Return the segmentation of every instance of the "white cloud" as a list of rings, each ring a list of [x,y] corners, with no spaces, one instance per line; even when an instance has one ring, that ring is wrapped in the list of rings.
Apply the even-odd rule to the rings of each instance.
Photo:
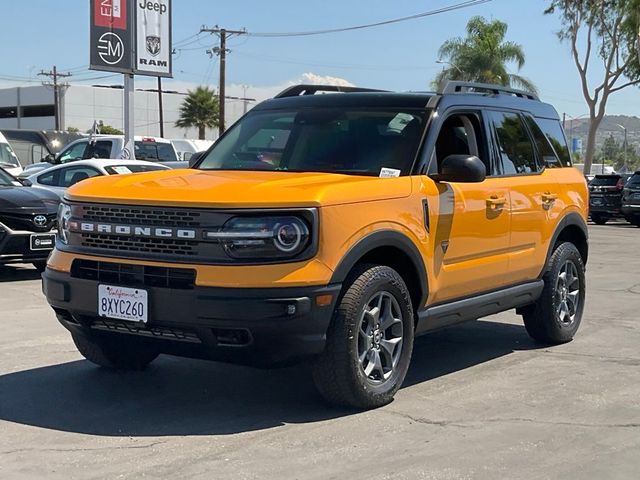
[[[300,83],[318,85],[331,85],[347,87],[351,87],[356,86],[345,79],[337,77],[319,75],[311,72],[307,72],[302,75]]]

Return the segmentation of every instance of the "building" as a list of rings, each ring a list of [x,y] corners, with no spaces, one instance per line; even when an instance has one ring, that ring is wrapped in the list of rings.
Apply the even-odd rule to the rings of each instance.
[[[123,90],[121,85],[98,85],[90,86],[71,85],[60,88],[60,129],[76,128],[83,132],[90,130],[95,120],[123,130]],[[29,86],[0,89],[0,129],[25,129],[48,130],[55,128],[54,103],[53,87],[43,86]],[[160,136],[158,90],[137,88],[134,99],[135,119],[135,135]],[[174,91],[163,88],[164,138],[197,138],[197,129],[182,129],[174,126],[179,114],[179,109],[187,91]],[[226,125],[230,125],[241,116],[247,105],[242,101],[235,99],[228,99],[226,103]],[[218,135],[217,129],[207,130],[207,139],[215,139]]]

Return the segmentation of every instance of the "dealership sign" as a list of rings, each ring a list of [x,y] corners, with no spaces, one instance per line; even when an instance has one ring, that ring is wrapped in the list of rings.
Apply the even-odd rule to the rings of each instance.
[[[125,73],[168,77],[172,76],[171,5],[171,0],[90,0],[91,11],[90,40],[90,69]]]

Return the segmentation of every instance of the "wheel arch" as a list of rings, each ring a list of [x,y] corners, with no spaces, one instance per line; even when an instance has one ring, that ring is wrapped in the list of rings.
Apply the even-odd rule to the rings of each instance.
[[[385,230],[372,233],[363,238],[353,245],[342,259],[335,270],[331,280],[332,283],[341,283],[345,281],[350,273],[357,264],[370,263],[384,265],[394,269],[401,275],[407,285],[416,311],[425,305],[428,293],[428,285],[426,268],[420,252],[412,240],[402,233],[391,230]]]
[[[584,264],[587,265],[588,255],[588,228],[586,223],[582,216],[576,212],[570,212],[561,219],[555,231],[550,243],[544,267],[541,273],[542,276],[547,269],[550,259],[558,244],[564,242],[569,242],[575,245],[579,252]]]

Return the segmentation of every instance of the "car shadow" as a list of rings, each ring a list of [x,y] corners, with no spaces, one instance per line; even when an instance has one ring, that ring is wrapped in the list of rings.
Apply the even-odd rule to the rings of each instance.
[[[0,266],[0,283],[7,282],[25,281],[34,280],[38,280],[42,277],[39,271],[30,266],[24,266],[26,267],[10,265],[12,266]]]
[[[143,437],[147,436],[220,435],[267,429],[290,423],[311,423],[358,413],[353,410],[334,408],[324,403],[314,389],[308,365],[275,370],[261,370],[195,360],[161,357],[144,372],[110,372],[96,367],[85,361],[76,361],[0,375],[0,420],[55,430],[95,435]],[[484,321],[461,325],[416,339],[412,364],[404,388],[505,356],[516,350],[536,348],[521,326]]]

